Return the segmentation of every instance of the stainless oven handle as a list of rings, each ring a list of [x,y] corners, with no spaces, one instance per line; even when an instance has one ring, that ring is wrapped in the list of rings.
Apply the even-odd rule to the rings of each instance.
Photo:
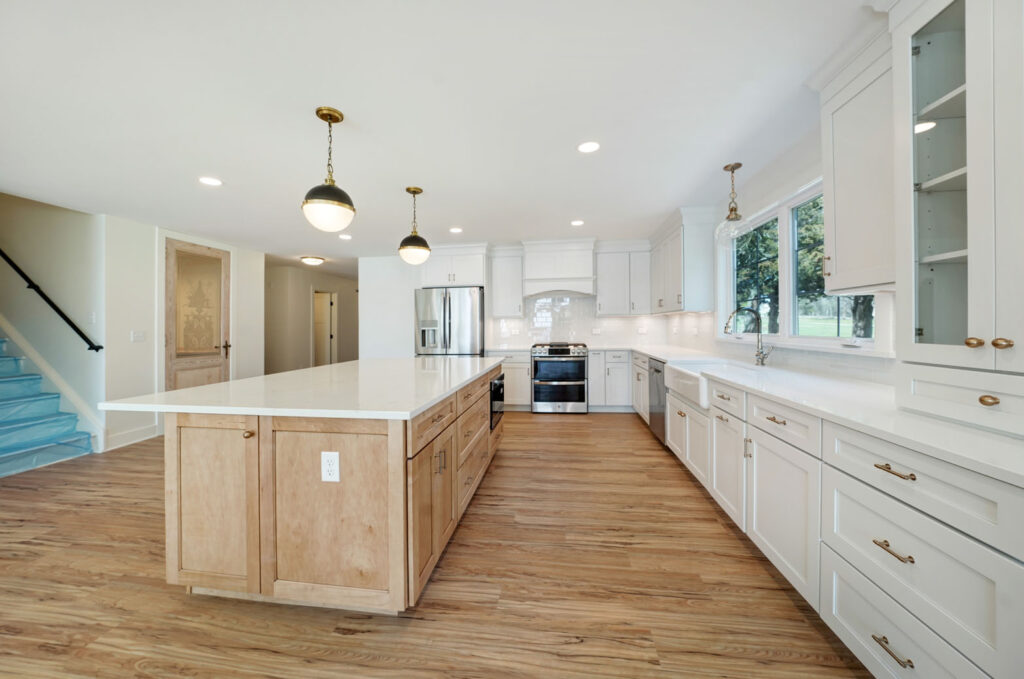
[[[551,381],[535,380],[532,382],[536,385],[570,386],[581,385],[585,384],[587,382],[585,380],[575,381]]]
[[[579,356],[577,357],[541,357],[535,356],[532,360],[539,361],[556,361],[560,362],[571,361],[575,361],[582,362],[586,360],[586,357]]]

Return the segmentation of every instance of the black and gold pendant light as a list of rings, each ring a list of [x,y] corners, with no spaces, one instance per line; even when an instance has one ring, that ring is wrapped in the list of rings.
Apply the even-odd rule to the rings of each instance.
[[[418,234],[417,228],[416,197],[424,191],[418,187],[406,187],[406,192],[413,196],[413,216],[411,233],[402,240],[399,247],[399,255],[407,264],[418,265],[424,263],[430,256],[430,248],[426,240]]]
[[[323,184],[316,186],[308,191],[302,204],[303,213],[309,223],[319,230],[330,232],[342,231],[350,225],[355,215],[355,209],[352,201],[348,194],[336,185],[333,177],[332,150],[333,143],[332,125],[343,121],[344,117],[340,111],[331,107],[322,106],[316,109],[316,117],[328,123],[328,143],[327,176]]]
[[[736,162],[724,166],[723,170],[729,172],[731,177],[731,191],[729,195],[730,199],[728,205],[728,214],[725,221],[740,221],[742,217],[738,210],[738,206],[736,200],[737,195],[735,188],[735,171],[742,167],[742,163]]]

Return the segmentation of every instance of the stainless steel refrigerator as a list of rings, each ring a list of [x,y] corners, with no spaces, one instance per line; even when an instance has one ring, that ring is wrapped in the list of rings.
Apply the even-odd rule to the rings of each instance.
[[[415,291],[416,324],[416,355],[471,355],[482,356],[484,352],[484,291],[482,287],[451,287],[447,288],[424,288]]]

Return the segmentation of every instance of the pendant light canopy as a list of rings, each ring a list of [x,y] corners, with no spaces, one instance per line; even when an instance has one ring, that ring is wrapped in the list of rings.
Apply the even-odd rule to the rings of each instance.
[[[422,193],[422,189],[418,187],[407,187],[406,192],[413,196],[413,216],[411,233],[402,240],[399,247],[399,254],[403,261],[412,265],[418,265],[423,263],[429,258],[430,248],[426,240],[418,234],[416,212],[416,196]]]
[[[742,163],[736,162],[724,166],[723,169],[731,174],[731,191],[729,195],[730,199],[728,205],[728,214],[725,221],[740,221],[742,217],[738,210],[738,206],[736,200],[737,195],[735,189],[735,171],[742,167]]]
[[[328,124],[328,145],[327,176],[323,184],[314,187],[308,191],[302,204],[303,213],[309,223],[318,229],[328,232],[339,232],[349,226],[355,215],[355,209],[351,199],[347,193],[336,185],[333,176],[332,151],[333,142],[332,131],[333,124],[340,123],[344,118],[343,114],[336,109],[324,106],[316,109],[316,116]]]

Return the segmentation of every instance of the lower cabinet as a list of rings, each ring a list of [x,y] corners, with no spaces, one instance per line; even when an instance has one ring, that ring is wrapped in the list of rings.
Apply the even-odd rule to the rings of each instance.
[[[649,423],[649,398],[648,383],[649,377],[646,365],[641,365],[635,361],[631,363],[631,387],[632,405],[634,410],[645,422]]]
[[[670,392],[667,398],[666,427],[666,439],[669,447],[703,485],[707,488],[711,469],[710,446],[710,436],[708,419],[702,412],[678,398]]]
[[[448,427],[441,435],[407,462],[407,473],[409,513],[409,590],[411,600],[415,601],[419,596],[444,548],[456,528],[458,510],[455,489],[455,425]]]
[[[747,478],[746,533],[750,538],[802,596],[818,610],[821,461],[754,427],[748,430],[750,439]]]
[[[746,530],[746,467],[747,441],[745,437],[746,425],[743,420],[713,407],[711,411],[712,441],[712,457],[708,490],[727,514],[741,530]]]
[[[605,403],[609,406],[631,406],[631,388],[630,381],[631,363],[627,362],[607,362],[605,369]]]

